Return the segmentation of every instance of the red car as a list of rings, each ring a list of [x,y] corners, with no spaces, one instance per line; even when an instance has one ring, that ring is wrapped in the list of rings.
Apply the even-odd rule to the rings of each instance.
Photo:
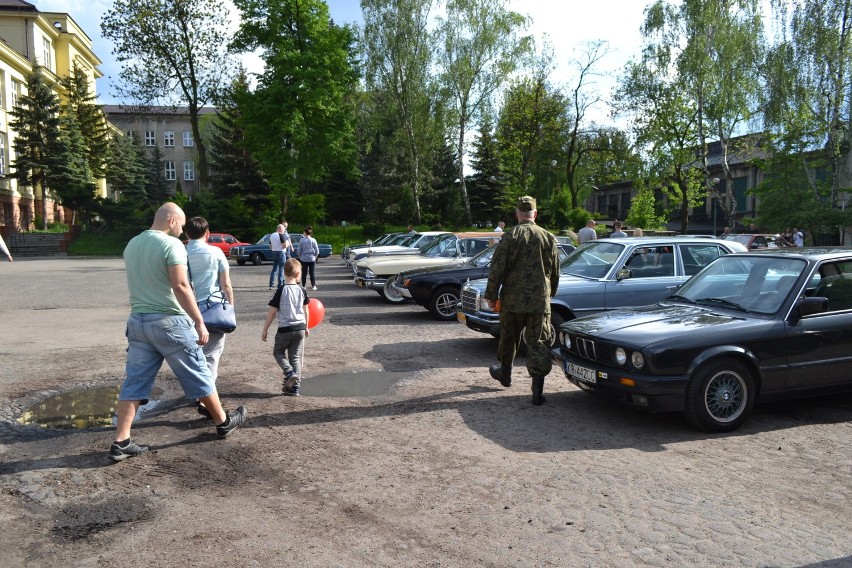
[[[241,245],[245,246],[249,244],[240,241],[232,235],[223,233],[210,233],[207,243],[222,250],[226,256],[229,256],[231,247]]]

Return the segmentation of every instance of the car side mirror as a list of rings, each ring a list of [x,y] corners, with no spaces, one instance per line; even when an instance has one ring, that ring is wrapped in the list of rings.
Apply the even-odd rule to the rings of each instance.
[[[803,317],[814,314],[828,312],[828,299],[825,297],[802,297],[797,306],[797,310],[800,316]]]
[[[619,270],[618,271],[616,275],[616,280],[619,281],[626,279],[628,279],[632,277],[632,273],[630,269],[628,268],[623,268]]]

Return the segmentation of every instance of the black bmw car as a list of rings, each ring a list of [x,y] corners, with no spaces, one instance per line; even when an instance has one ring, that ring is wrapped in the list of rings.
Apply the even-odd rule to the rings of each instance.
[[[456,319],[456,305],[459,301],[461,286],[468,280],[487,278],[490,271],[490,264],[496,245],[493,245],[460,265],[451,267],[430,267],[408,270],[398,274],[393,283],[394,289],[403,297],[413,301],[429,310],[437,320],[450,321]],[[575,248],[571,244],[558,243],[560,259],[564,257]]]
[[[663,302],[650,306],[612,311],[573,320],[560,325],[558,345],[551,353],[569,380],[584,390],[600,393],[642,409],[683,412],[689,422],[702,430],[719,432],[735,430],[746,420],[756,401],[821,394],[852,389],[852,249],[797,249],[777,249],[723,256],[711,263]]]

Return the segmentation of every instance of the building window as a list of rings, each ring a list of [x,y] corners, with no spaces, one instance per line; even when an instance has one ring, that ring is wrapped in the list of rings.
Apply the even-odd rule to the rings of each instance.
[[[125,132],[127,138],[131,139],[135,139],[135,132],[131,130],[129,130]]]
[[[0,132],[0,176],[7,174],[6,167],[7,160],[6,149],[6,133]]]
[[[22,83],[19,81],[13,79],[11,87],[11,107],[12,109],[16,106],[21,95],[21,91]]]
[[[147,146],[152,147],[156,145],[155,131],[145,131],[145,146]]]
[[[51,58],[52,49],[50,39],[43,37],[43,64],[46,69],[52,70],[52,56]]]
[[[184,161],[184,181],[195,181],[195,170],[193,161]]]
[[[6,75],[4,71],[0,70],[0,108],[7,108],[5,104],[9,101],[6,95]]]
[[[186,147],[193,147],[194,145],[194,141],[193,136],[191,131],[183,131],[183,146]]]
[[[164,147],[174,147],[175,143],[174,131],[164,131]]]
[[[168,181],[175,181],[176,179],[175,162],[170,160],[164,162],[165,174],[165,179]]]

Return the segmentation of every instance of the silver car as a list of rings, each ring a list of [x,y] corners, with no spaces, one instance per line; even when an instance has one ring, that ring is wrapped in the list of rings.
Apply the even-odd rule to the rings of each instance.
[[[672,237],[638,237],[600,239],[586,243],[568,256],[560,265],[560,278],[557,293],[551,300],[552,322],[555,330],[564,322],[581,316],[624,307],[653,304],[665,298],[693,275],[722,255],[747,251],[746,247],[737,242],[718,239],[699,239],[676,236]],[[499,314],[489,309],[482,296],[488,280],[482,279],[468,282],[462,289],[457,311],[457,319],[471,329],[496,336],[499,331]]]

